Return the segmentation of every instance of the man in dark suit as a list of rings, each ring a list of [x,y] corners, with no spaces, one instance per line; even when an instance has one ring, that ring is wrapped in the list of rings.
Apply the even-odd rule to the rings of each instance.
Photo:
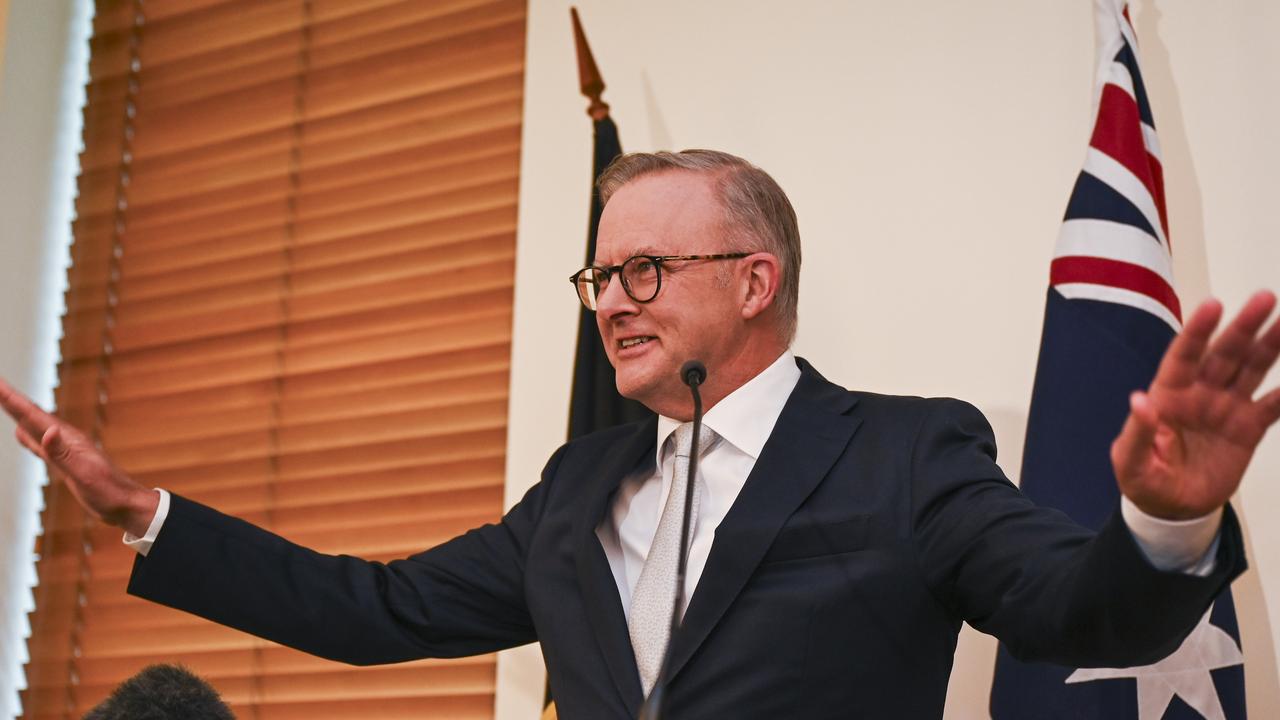
[[[595,265],[573,276],[580,298],[594,311],[622,393],[646,403],[660,418],[583,437],[557,450],[537,483],[499,524],[479,528],[429,551],[386,565],[318,554],[196,503],[138,486],[78,434],[0,384],[0,403],[19,422],[18,439],[63,473],[89,510],[122,527],[140,550],[129,591],[319,655],[361,664],[479,653],[539,640],[563,718],[633,718],[668,643],[662,619],[676,604],[669,570],[671,521],[683,511],[680,467],[693,405],[677,371],[686,360],[700,358],[710,371],[703,388],[709,444],[701,448],[683,623],[673,642],[669,713],[678,718],[938,717],[941,712],[958,629],[963,621],[999,636],[1018,655],[1080,665],[1149,663],[1175,648],[1224,584],[1243,570],[1242,541],[1228,502],[1265,430],[1280,417],[1280,389],[1252,398],[1280,351],[1280,321],[1262,330],[1276,298],[1260,292],[1211,344],[1222,309],[1212,302],[1199,308],[1171,348],[1151,389],[1133,394],[1131,415],[1112,452],[1124,505],[1097,535],[1027,501],[997,469],[990,429],[977,411],[964,403],[847,392],[792,355],[800,255],[794,211],[772,179],[746,162],[720,152],[625,156],[600,182],[606,202]]]

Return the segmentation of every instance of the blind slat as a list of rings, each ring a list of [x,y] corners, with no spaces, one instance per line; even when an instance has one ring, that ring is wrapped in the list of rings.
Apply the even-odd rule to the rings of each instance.
[[[201,501],[324,552],[357,554],[382,563],[419,552],[500,516],[503,499],[516,225],[524,78],[525,2],[498,0],[100,0],[94,22],[81,163],[55,401],[60,417],[91,434],[136,481]],[[23,718],[80,717],[119,683],[151,662],[182,662],[211,680],[243,718],[492,718],[494,657],[357,669],[311,657],[125,594],[135,554],[120,542],[120,532],[85,514],[65,486],[55,481],[46,488]],[[566,291],[566,313],[577,308]]]

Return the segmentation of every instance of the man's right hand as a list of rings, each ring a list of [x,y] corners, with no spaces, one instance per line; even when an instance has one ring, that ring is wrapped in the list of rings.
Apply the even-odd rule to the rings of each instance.
[[[52,474],[61,476],[76,499],[89,513],[136,536],[144,536],[156,512],[159,500],[159,492],[140,485],[113,464],[107,456],[87,435],[46,412],[0,378],[0,407],[18,423],[15,434],[21,444],[44,461]]]

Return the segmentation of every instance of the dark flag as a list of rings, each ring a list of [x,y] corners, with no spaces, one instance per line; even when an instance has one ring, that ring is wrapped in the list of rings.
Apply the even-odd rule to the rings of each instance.
[[[1165,350],[1181,326],[1181,312],[1173,281],[1160,151],[1139,66],[1136,42],[1124,0],[1096,0],[1099,54],[1096,121],[1084,164],[1069,201],[1052,263],[1040,353],[1030,409],[1020,487],[1035,503],[1060,509],[1085,526],[1098,530],[1119,505],[1119,494],[1110,463],[1110,446],[1127,416],[1129,393],[1149,386]],[[1001,645],[991,699],[993,720],[1108,718],[1140,720],[1236,720],[1245,718],[1243,659],[1231,591],[1226,589],[1177,652],[1151,666],[1126,668],[1076,668],[1018,661]]]
[[[603,349],[594,313],[581,307],[580,311],[569,425],[569,438],[573,439],[607,427],[644,418],[651,412],[638,402],[624,398],[617,391],[614,370]],[[586,263],[592,263],[595,254],[597,231],[602,211],[599,192],[594,183],[608,164],[622,152],[616,126],[609,116],[594,121],[595,131],[594,165],[591,210],[586,257]]]
[[[568,435],[570,440],[611,426],[645,418],[651,412],[638,402],[624,398],[617,392],[615,373],[603,349],[594,313],[584,308],[580,309]],[[608,106],[600,100],[604,85],[591,54],[575,10],[572,14],[582,91],[593,101],[588,111],[594,122],[594,151],[590,218],[585,262],[589,264],[594,260],[598,227],[602,211],[602,205],[596,181],[610,162],[622,153],[617,127],[608,114]]]
[[[617,391],[615,371],[604,352],[594,313],[580,306],[568,432],[570,440],[616,425],[642,419],[652,413],[640,403],[622,397]],[[606,167],[622,153],[617,127],[609,115],[609,106],[600,99],[605,85],[596,65],[580,22],[576,8],[571,8],[571,13],[581,92],[592,101],[587,111],[594,123],[594,139],[590,210],[585,263],[594,263],[598,228],[603,208],[597,182]],[[556,712],[548,682],[545,695],[548,706],[542,716],[543,720],[554,720]]]

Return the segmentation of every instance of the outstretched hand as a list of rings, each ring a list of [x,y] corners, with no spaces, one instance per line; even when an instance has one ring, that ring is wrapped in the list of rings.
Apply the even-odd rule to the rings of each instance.
[[[1205,515],[1224,505],[1238,488],[1253,454],[1267,430],[1280,419],[1280,387],[1253,398],[1280,353],[1280,318],[1259,334],[1276,304],[1276,295],[1265,291],[1254,294],[1230,324],[1216,338],[1212,336],[1223,314],[1221,303],[1211,300],[1200,305],[1167,350],[1149,390],[1132,393],[1128,419],[1112,446],[1111,457],[1120,491],[1147,514],[1168,519],[1187,519]]]
[[[47,413],[0,378],[0,406],[18,424],[14,434],[21,444],[44,461],[53,474],[61,476],[79,503],[91,514],[107,523],[121,527],[132,534],[140,536],[145,533],[158,506],[158,493],[140,485],[113,464],[104,452],[86,435],[58,418]]]

